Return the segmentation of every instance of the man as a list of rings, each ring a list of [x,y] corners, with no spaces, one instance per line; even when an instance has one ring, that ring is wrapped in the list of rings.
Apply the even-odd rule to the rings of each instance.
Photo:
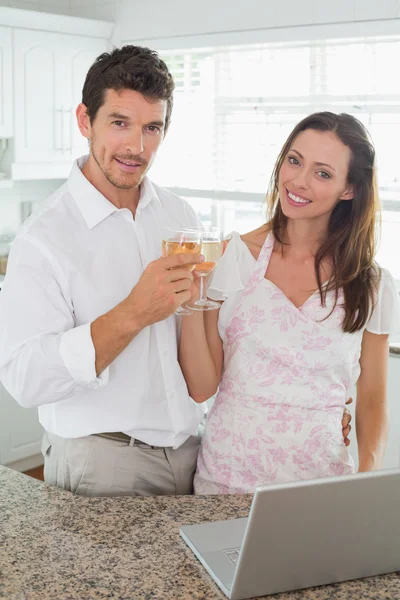
[[[147,48],[127,46],[99,56],[88,72],[76,114],[80,132],[90,141],[90,154],[74,163],[69,179],[22,228],[11,250],[6,278],[0,298],[0,378],[8,390],[22,406],[39,407],[39,418],[45,430],[42,449],[45,460],[45,482],[88,496],[178,494],[191,493],[199,441],[198,428],[204,416],[200,406],[190,399],[177,359],[177,330],[174,311],[189,299],[192,276],[184,264],[201,262],[202,256],[182,255],[159,259],[164,226],[188,227],[198,221],[189,206],[175,195],[151,183],[146,176],[170,123],[174,83],[165,63]]]
[[[82,100],[76,111],[80,131],[90,142],[90,154],[74,164],[69,179],[22,228],[10,253],[8,273],[1,293],[0,342],[0,376],[5,386],[23,407],[39,406],[39,419],[46,431],[43,443],[46,482],[86,495],[157,494],[191,493],[199,441],[198,428],[204,414],[190,398],[177,360],[175,309],[190,299],[191,272],[183,268],[186,263],[200,262],[201,257],[175,256],[160,258],[164,225],[187,227],[198,222],[194,213],[180,198],[152,184],[146,176],[170,123],[174,82],[165,64],[150,49],[128,46],[100,56],[87,73]]]

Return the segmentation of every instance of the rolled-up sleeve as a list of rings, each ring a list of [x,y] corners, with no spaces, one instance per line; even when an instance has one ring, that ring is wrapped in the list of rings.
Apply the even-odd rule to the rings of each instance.
[[[95,367],[95,350],[91,335],[91,324],[89,323],[69,330],[62,335],[60,346],[60,353],[64,363],[70,374],[77,384],[90,387],[91,388],[106,384],[109,377],[109,368],[105,369],[97,378]]]
[[[8,259],[7,273],[0,296],[0,379],[7,390],[22,406],[33,407],[74,398],[86,389],[105,385],[108,380],[108,368],[97,378],[95,370],[95,350],[91,336],[91,323],[76,326],[72,300],[69,293],[67,282],[55,260],[39,242],[26,236],[15,240]]]

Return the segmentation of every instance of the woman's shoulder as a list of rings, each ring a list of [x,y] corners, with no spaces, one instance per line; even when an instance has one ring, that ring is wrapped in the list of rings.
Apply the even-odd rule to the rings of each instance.
[[[252,231],[247,233],[240,236],[241,240],[251,254],[256,261],[262,248],[264,243],[267,236],[271,231],[271,230],[268,224],[265,224],[260,227]]]
[[[369,332],[379,334],[391,334],[397,337],[400,337],[400,300],[399,291],[393,278],[389,271],[380,267],[375,267],[379,282],[377,294],[371,315],[366,327]]]
[[[247,245],[243,239],[243,235],[236,231],[233,231],[224,237],[224,245],[223,256],[220,262],[225,266],[229,264],[236,263],[239,265],[243,263],[253,263],[252,258]]]
[[[231,293],[235,293],[244,288],[252,272],[258,254],[254,256],[251,248],[248,244],[247,237],[249,234],[242,235],[236,231],[231,231],[225,238],[226,243],[223,255],[211,277],[208,291],[211,298],[215,300],[225,300]]]

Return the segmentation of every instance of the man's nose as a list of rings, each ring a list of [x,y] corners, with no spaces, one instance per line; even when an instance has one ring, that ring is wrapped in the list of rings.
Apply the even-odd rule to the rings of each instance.
[[[126,148],[128,152],[134,155],[138,155],[142,153],[144,148],[143,145],[143,133],[141,129],[134,128],[131,133],[127,142],[127,148]]]

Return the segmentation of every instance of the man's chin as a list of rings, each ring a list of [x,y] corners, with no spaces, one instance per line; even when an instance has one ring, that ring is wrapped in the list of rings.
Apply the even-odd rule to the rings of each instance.
[[[129,183],[115,182],[111,182],[114,186],[115,187],[119,189],[129,190],[138,188],[139,187],[141,182],[133,183],[127,184]]]
[[[134,189],[140,186],[144,177],[144,173],[139,176],[131,177],[116,177],[108,176],[107,178],[110,183],[115,187],[119,189],[123,189],[127,190]]]

